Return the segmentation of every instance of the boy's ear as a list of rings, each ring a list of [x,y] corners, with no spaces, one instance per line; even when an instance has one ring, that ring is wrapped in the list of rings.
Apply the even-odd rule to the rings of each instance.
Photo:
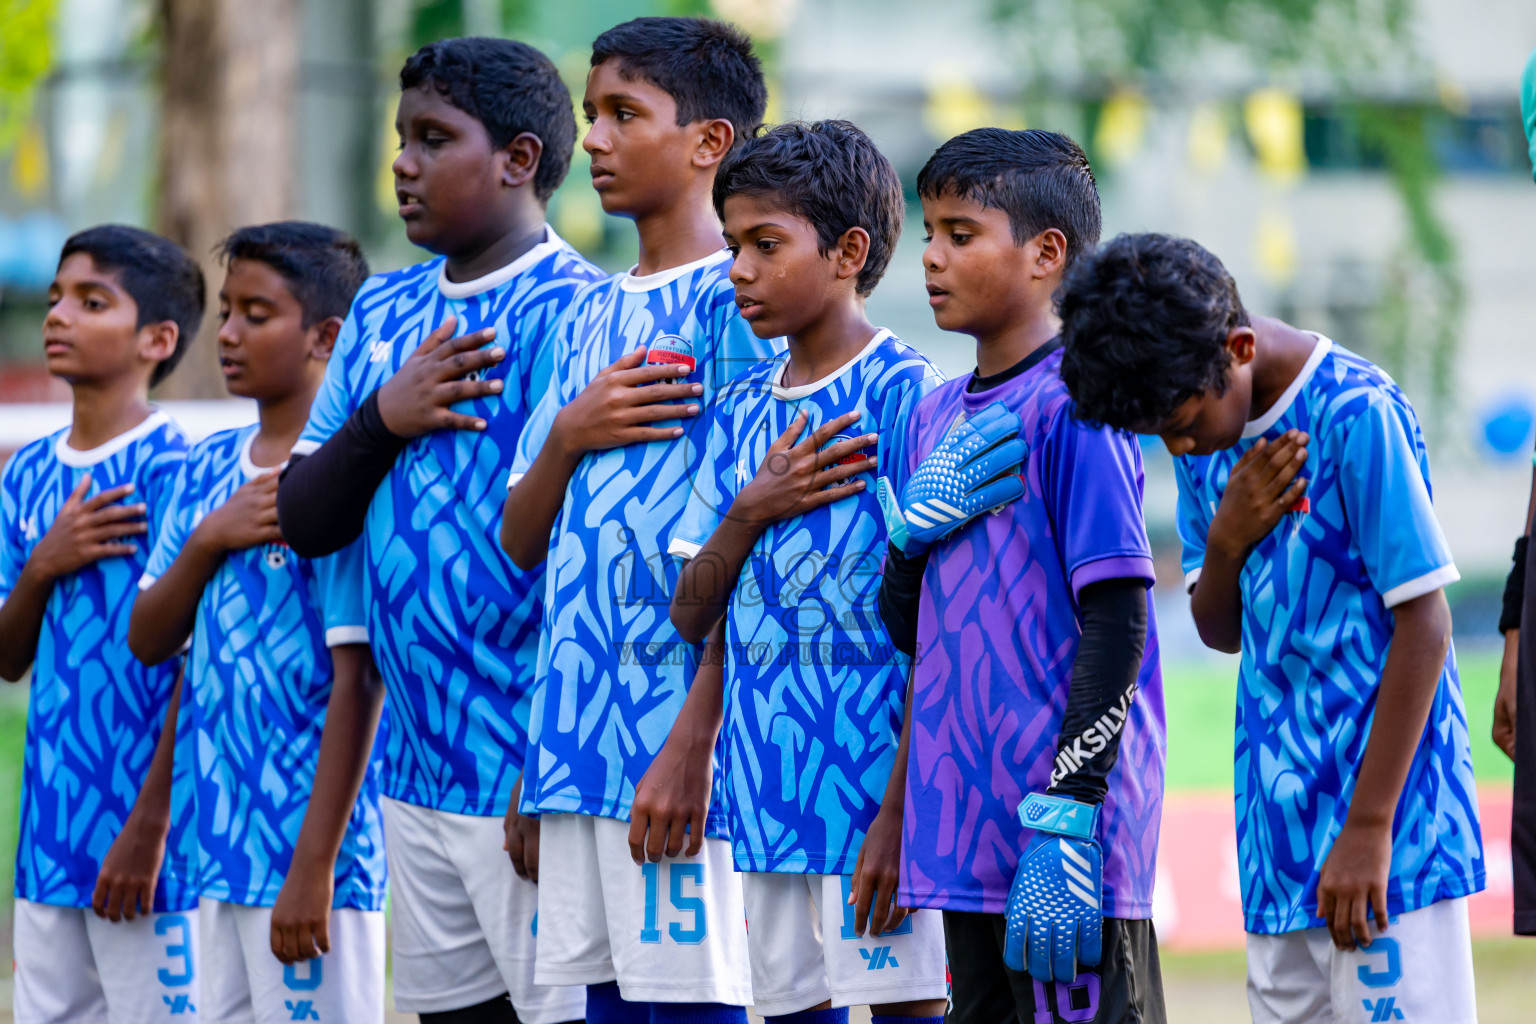
[[[502,158],[501,175],[501,183],[508,188],[516,188],[530,183],[536,174],[542,154],[543,142],[536,134],[525,132],[516,136],[500,153]]]
[[[1065,267],[1067,256],[1067,242],[1063,232],[1057,228],[1047,228],[1032,239],[1030,243],[1036,251],[1032,254],[1031,274],[1038,279],[1043,279],[1059,272]]]
[[[1251,326],[1238,326],[1229,330],[1225,342],[1225,346],[1231,355],[1234,365],[1245,365],[1253,359],[1256,349],[1256,334]]]
[[[735,128],[728,119],[716,118],[703,123],[699,129],[700,133],[698,145],[692,160],[694,166],[701,169],[711,169],[717,166],[731,150],[735,140]]]
[[[138,331],[137,353],[140,358],[152,364],[158,364],[172,357],[175,353],[180,336],[179,326],[175,321],[168,320],[146,325]]]
[[[844,232],[837,242],[833,252],[837,260],[837,279],[844,280],[857,277],[864,267],[870,251],[870,236],[864,228],[855,226]]]
[[[343,318],[332,316],[312,324],[309,329],[309,357],[320,362],[328,361],[332,354],[335,342],[343,323]]]

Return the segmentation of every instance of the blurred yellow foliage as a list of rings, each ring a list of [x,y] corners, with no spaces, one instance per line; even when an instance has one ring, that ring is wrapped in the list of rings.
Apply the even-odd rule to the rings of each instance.
[[[0,152],[5,151],[18,137],[26,124],[35,88],[52,64],[52,30],[57,0],[0,0]]]
[[[1291,183],[1303,174],[1306,165],[1303,132],[1303,117],[1301,104],[1296,97],[1280,89],[1268,88],[1251,93],[1244,103],[1244,118],[1247,131],[1256,151],[1261,172],[1270,179],[1279,183]]]
[[[1255,232],[1255,255],[1257,266],[1267,283],[1275,287],[1283,287],[1292,281],[1296,272],[1298,257],[1298,248],[1294,223],[1287,212],[1267,208],[1259,214]]]
[[[1205,101],[1196,106],[1192,112],[1188,130],[1188,156],[1190,167],[1200,174],[1211,175],[1219,172],[1226,164],[1230,131],[1228,112],[1221,104]]]
[[[1123,165],[1135,157],[1143,147],[1150,104],[1140,95],[1125,89],[1112,95],[1103,106],[1095,129],[1094,144],[1096,150],[1110,166]]]
[[[29,201],[39,201],[48,179],[48,156],[46,142],[40,125],[34,120],[29,123],[18,140],[11,164],[12,186],[20,197]]]
[[[967,131],[993,123],[992,104],[963,72],[952,66],[941,66],[928,79],[926,100],[923,110],[923,123],[934,138],[943,141]]]

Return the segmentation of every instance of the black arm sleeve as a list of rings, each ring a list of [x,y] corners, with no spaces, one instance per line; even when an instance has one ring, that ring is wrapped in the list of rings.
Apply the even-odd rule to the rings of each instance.
[[[1519,628],[1524,597],[1526,560],[1529,538],[1523,535],[1515,543],[1512,568],[1506,580],[1498,629],[1501,634]]]
[[[888,551],[878,597],[878,611],[895,647],[910,656],[916,656],[916,635],[921,583],[928,559],[928,553],[908,557],[891,544]]]
[[[311,455],[293,457],[279,479],[278,510],[284,541],[298,554],[305,557],[321,557],[339,550],[360,536],[370,501],[407,441],[387,429],[378,410],[377,392],[371,393],[336,434]]]
[[[1134,698],[1146,639],[1148,614],[1146,584],[1142,579],[1120,578],[1084,586],[1079,599],[1082,628],[1049,792],[1095,805],[1102,802],[1107,791],[1107,779],[1116,762],[1123,728]]]

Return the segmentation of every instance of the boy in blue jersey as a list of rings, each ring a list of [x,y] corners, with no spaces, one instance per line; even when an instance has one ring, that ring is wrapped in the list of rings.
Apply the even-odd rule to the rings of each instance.
[[[788,352],[757,364],[731,382],[715,400],[705,458],[668,551],[691,560],[680,574],[670,613],[683,639],[700,643],[724,621],[724,803],[736,865],[742,874],[756,1013],[785,1024],[846,1024],[849,1005],[870,1004],[875,1024],[942,1020],[948,994],[942,921],[935,913],[904,920],[887,887],[867,937],[850,898],[863,841],[892,779],[911,660],[893,648],[875,607],[887,533],[869,473],[892,455],[907,410],[941,379],[927,359],[867,319],[864,304],[890,262],[905,214],[901,184],[893,167],[860,130],[845,121],[782,125],[737,147],[717,176],[714,195],[730,250],[737,304],[759,338],[786,337]],[[698,675],[687,699],[720,705],[717,674]]]
[[[767,98],[760,66],[746,38],[724,24],[695,18],[642,18],[616,27],[595,40],[583,105],[590,127],[583,141],[604,210],[633,219],[640,239],[637,267],[578,294],[559,327],[556,381],[529,423],[510,477],[501,540],[518,564],[530,570],[549,559],[540,684],[533,711],[520,808],[542,816],[539,860],[560,869],[540,873],[539,980],[588,985],[588,1020],[742,1020],[751,995],[740,889],[707,771],[694,776],[686,809],[668,822],[641,777],[667,779],[687,744],[713,748],[719,721],[674,731],[687,687],[698,669],[698,649],[680,638],[666,615],[679,564],[666,551],[703,454],[705,435],[684,429],[732,376],[773,351],[738,315],[711,193],[716,167],[735,143],[757,129]],[[520,839],[511,850],[527,864],[528,846]],[[514,833],[528,829],[514,814]]]
[[[217,433],[191,447],[142,578],[131,622],[129,644],[146,665],[164,662],[192,644],[179,695],[194,737],[187,754],[195,782],[201,1019],[211,1021],[289,1022],[301,1004],[321,1020],[382,1018],[384,981],[384,856],[373,735],[382,698],[367,652],[358,546],[320,559],[301,559],[286,548],[277,525],[277,475],[307,419],[343,318],[368,269],[356,242],[333,228],[292,222],[240,229],[222,243],[227,272],[220,294],[219,356],[229,392],[257,402],[259,423]],[[307,910],[316,927],[290,954],[271,938],[284,912],[274,904],[301,902],[304,889],[318,890],[319,904]],[[339,826],[306,808],[340,806]],[[326,726],[328,705],[346,711]],[[305,967],[291,961],[320,956]]]
[[[108,1019],[130,1023],[195,1020],[196,893],[190,867],[180,856],[188,811],[178,790],[177,806],[135,807],[135,797],[160,744],[169,749],[177,730],[163,731],[179,666],[144,667],[126,646],[132,600],[188,443],[178,426],[148,403],[148,391],[173,369],[203,319],[205,281],[195,261],[168,240],[130,227],[104,226],[82,231],[66,241],[50,291],[42,338],[49,371],[70,384],[74,400],[71,426],[19,450],[6,465],[0,481],[0,673],[15,682],[32,669],[15,886],[15,1018],[28,1024]],[[128,906],[93,903],[99,874],[143,847],[154,851],[154,864]],[[173,853],[159,864],[168,839]]]
[[[1483,888],[1485,872],[1467,732],[1443,587],[1459,578],[1433,510],[1425,442],[1408,399],[1382,370],[1318,335],[1246,313],[1232,279],[1215,257],[1192,241],[1157,235],[1122,235],[1074,273],[1063,297],[1064,378],[1088,420],[1160,435],[1176,460],[1183,559],[1194,619],[1207,646],[1242,655],[1237,712],[1235,795],[1252,1013],[1256,1022],[1312,1020],[1472,1022],[1476,1015],[1465,897]]]
[[[897,643],[917,656],[907,707],[906,793],[890,794],[881,813],[903,821],[898,899],[902,906],[941,909],[952,971],[954,1024],[1018,1020],[1020,1024],[1158,1022],[1166,1020],[1151,912],[1164,771],[1164,729],[1150,552],[1142,511],[1142,465],[1134,438],[1077,421],[1058,371],[1061,355],[1054,296],[1068,267],[1096,245],[1102,220],[1096,183],[1082,148],[1060,133],[984,128],[948,140],[917,176],[929,240],[922,261],[937,326],[975,338],[977,370],[935,390],[910,413],[903,457],[881,465],[892,535],[879,605]],[[889,833],[876,822],[868,845]]]
[[[545,204],[566,173],[576,133],[570,98],[553,64],[538,51],[515,41],[472,38],[431,43],[405,62],[397,122],[403,148],[393,165],[401,215],[411,241],[440,255],[426,262],[368,280],[357,296],[277,499],[284,536],[301,556],[328,553],[363,535],[368,636],[387,690],[384,802],[393,922],[393,976],[396,1007],[435,1022],[548,1024],[582,1017],[584,991],[534,985],[537,893],[533,883],[517,877],[504,851],[503,815],[523,762],[529,698],[538,650],[542,575],[520,571],[495,544],[504,472],[532,407],[549,388],[555,357],[545,338],[579,286],[604,276],[555,235],[545,222]]]

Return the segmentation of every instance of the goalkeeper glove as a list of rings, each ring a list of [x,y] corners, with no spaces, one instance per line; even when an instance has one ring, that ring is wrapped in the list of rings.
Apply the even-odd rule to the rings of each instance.
[[[1074,980],[1079,967],[1098,967],[1102,952],[1102,853],[1095,837],[1100,807],[1049,794],[1030,794],[1019,807],[1020,822],[1036,831],[1021,857],[1006,905],[1005,964],[1042,982]]]
[[[1028,451],[1025,442],[1019,438],[1021,419],[1000,403],[993,403],[949,434],[916,468],[898,500],[886,477],[876,483],[891,542],[906,555],[918,555],[983,512],[994,511],[1022,496],[1025,490],[1020,470]]]

